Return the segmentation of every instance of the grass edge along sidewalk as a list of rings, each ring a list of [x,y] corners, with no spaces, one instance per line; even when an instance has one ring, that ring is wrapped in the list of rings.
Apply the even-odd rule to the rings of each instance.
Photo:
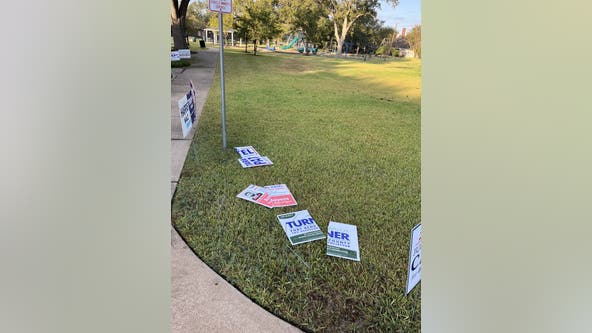
[[[192,248],[210,266],[257,303],[278,316],[307,330],[324,331],[380,330],[414,332],[420,328],[420,287],[404,297],[409,246],[409,230],[420,221],[420,146],[419,61],[407,60],[378,64],[326,58],[285,56],[270,54],[255,57],[229,51],[226,55],[227,82],[228,132],[228,142],[230,147],[249,142],[273,159],[274,165],[245,170],[240,168],[233,150],[220,152],[219,88],[213,84],[201,118],[194,143],[190,149],[173,206],[173,222]],[[322,230],[326,230],[329,221],[341,221],[358,225],[360,234],[360,247],[364,247],[364,260],[360,263],[326,257],[326,242],[308,242],[288,250],[289,241],[277,225],[276,215],[294,210],[289,208],[266,210],[233,197],[248,184],[288,183],[300,206],[308,208]]]

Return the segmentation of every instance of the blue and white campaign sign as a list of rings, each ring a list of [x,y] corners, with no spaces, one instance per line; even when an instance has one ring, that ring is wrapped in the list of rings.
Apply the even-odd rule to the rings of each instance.
[[[239,154],[241,158],[256,157],[260,157],[260,154],[251,146],[243,146],[241,147],[234,147],[235,151]]]
[[[191,54],[189,49],[179,49],[178,51],[180,59],[189,59],[191,58]]]
[[[181,60],[180,55],[178,51],[171,51],[171,61],[177,61]]]
[[[358,241],[357,228],[355,225],[344,224],[342,223],[330,221],[328,226],[327,241],[327,255],[356,261],[360,261],[360,254]]]
[[[325,236],[307,210],[304,210],[296,212],[278,215],[277,217],[279,222],[282,226],[291,244],[295,245],[326,238]]]
[[[197,92],[195,88],[195,86],[192,81],[193,80],[189,80],[190,91],[191,91],[193,99],[194,104],[198,103],[197,102]]]
[[[235,151],[242,157],[238,160],[243,168],[249,168],[253,167],[271,165],[273,164],[270,159],[266,156],[262,156],[251,146],[244,146],[240,147],[234,147]]]
[[[260,166],[273,165],[272,161],[269,158],[265,156],[251,156],[253,157],[242,158],[238,159],[238,160],[243,168],[248,168]]]
[[[407,294],[420,282],[421,278],[421,224],[417,224],[412,230],[411,234],[410,247],[410,251],[408,267],[408,275],[406,293]]]
[[[193,113],[195,113],[195,105],[193,101],[192,94],[190,91],[189,93],[179,100],[178,103],[179,110],[181,122],[183,137],[186,137],[190,130],[193,122],[191,115]]]

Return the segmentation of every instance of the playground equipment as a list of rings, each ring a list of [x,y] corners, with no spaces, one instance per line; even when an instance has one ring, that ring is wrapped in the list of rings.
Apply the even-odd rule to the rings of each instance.
[[[294,44],[301,40],[301,36],[300,34],[294,38],[290,43],[286,45],[281,47],[282,50],[286,50],[293,47]]]
[[[313,47],[308,47],[306,44],[305,40],[304,40],[302,31],[298,31],[297,35],[286,45],[281,47],[282,50],[286,50],[291,48],[296,44],[302,42],[303,42],[304,46],[297,47],[297,51],[302,54],[306,53],[307,54],[311,53],[316,54],[318,50],[317,48]],[[292,38],[292,34],[288,39]]]

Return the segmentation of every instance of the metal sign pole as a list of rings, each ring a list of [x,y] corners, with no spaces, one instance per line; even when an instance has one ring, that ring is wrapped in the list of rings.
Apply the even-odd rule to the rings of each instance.
[[[223,30],[223,16],[220,8],[218,16],[219,21],[220,55],[220,71],[221,93],[221,101],[222,123],[222,131],[223,149],[226,149],[226,117],[225,96],[224,73],[224,58],[223,49],[224,45]]]

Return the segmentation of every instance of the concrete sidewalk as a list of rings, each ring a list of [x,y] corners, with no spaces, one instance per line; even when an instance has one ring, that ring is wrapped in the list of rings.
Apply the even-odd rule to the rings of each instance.
[[[271,314],[254,303],[213,271],[196,256],[173,228],[171,228],[172,292],[171,315],[171,332],[176,333],[213,332],[301,332],[301,331]],[[190,67],[179,69],[172,69],[173,78],[171,84],[171,200],[172,200],[197,124],[193,128],[184,140],[182,135],[177,102],[189,89],[189,80],[193,81],[198,92],[196,107],[196,120],[198,121],[212,82],[218,61],[218,49],[206,49],[192,56],[197,62]]]

